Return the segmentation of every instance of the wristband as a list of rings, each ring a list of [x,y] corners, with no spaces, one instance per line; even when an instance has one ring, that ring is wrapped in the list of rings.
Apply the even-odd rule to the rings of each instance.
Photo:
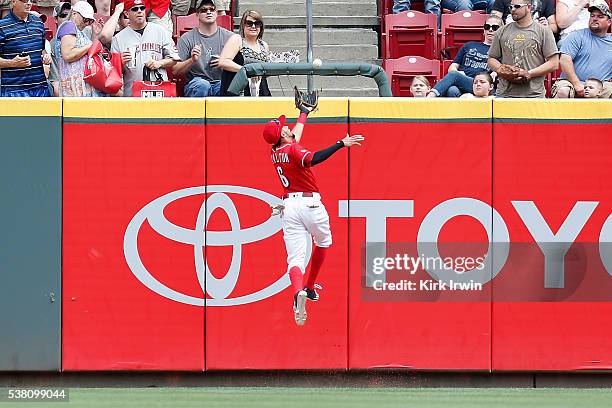
[[[297,122],[298,123],[305,124],[308,116],[306,113],[302,112],[299,116]]]

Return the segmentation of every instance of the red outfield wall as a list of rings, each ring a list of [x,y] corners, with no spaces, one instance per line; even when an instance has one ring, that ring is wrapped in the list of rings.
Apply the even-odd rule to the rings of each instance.
[[[609,216],[612,145],[604,129],[610,125],[610,102],[564,103],[500,101],[420,101],[412,99],[325,99],[306,127],[302,144],[314,151],[328,146],[348,132],[366,135],[364,146],[342,150],[314,170],[331,222],[334,244],[320,275],[322,300],[309,306],[308,322],[301,328],[294,326],[280,220],[270,216],[270,205],[278,202],[281,187],[260,134],[266,119],[295,111],[289,100],[272,98],[256,101],[220,98],[203,101],[64,101],[63,294],[63,370],[352,369],[379,367],[466,370],[563,370],[610,367],[610,309],[607,296],[612,280],[600,259],[599,235],[612,242],[612,220],[603,226]],[[491,237],[512,242],[506,259],[502,248],[491,248],[482,289],[463,296],[440,291],[376,291],[371,287],[370,256],[403,252],[418,257],[416,242],[439,241],[441,254],[457,251],[457,243],[475,243],[484,254]],[[553,238],[574,206],[579,205],[557,237],[561,239],[580,227],[580,215],[590,214],[578,236],[566,255],[566,290],[544,287],[544,258],[519,213],[538,227],[534,205],[550,227]],[[433,280],[422,268],[412,275],[399,271],[386,271],[387,283],[406,279]]]

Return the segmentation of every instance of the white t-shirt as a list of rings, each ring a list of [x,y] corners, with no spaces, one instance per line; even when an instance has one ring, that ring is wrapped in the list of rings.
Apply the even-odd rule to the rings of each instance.
[[[124,96],[132,96],[132,82],[143,80],[143,70],[145,63],[151,60],[157,61],[169,57],[177,61],[181,61],[177,50],[167,31],[158,24],[148,23],[145,27],[142,35],[129,27],[122,30],[113,37],[111,48],[112,52],[121,53],[125,51],[131,51],[135,58],[135,64],[124,65],[123,80],[124,78]],[[167,80],[167,74],[165,69],[161,69],[160,72],[164,80]]]

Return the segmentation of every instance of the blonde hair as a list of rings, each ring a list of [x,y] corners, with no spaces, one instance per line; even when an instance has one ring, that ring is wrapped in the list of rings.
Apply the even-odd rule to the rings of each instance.
[[[411,83],[411,87],[415,80],[421,81],[427,85],[427,87],[431,88],[431,85],[428,79],[424,76],[419,75],[414,77]]]

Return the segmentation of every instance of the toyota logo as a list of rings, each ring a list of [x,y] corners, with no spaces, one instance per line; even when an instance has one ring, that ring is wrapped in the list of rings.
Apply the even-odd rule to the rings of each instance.
[[[124,237],[124,255],[129,268],[139,281],[152,291],[164,297],[181,303],[198,306],[230,306],[251,303],[271,297],[291,285],[288,275],[284,274],[272,284],[254,293],[232,298],[227,298],[233,291],[239,278],[242,256],[242,245],[263,240],[275,234],[282,229],[280,217],[269,217],[264,223],[240,230],[240,219],[235,205],[227,193],[246,195],[263,201],[270,205],[283,203],[279,198],[260,190],[241,186],[221,185],[210,186],[192,187],[172,192],[158,198],[143,207],[132,219],[128,225]],[[207,293],[211,297],[195,297],[181,293],[167,286],[152,276],[141,261],[137,243],[138,234],[142,225],[146,220],[153,230],[165,238],[181,243],[193,246],[195,266],[197,278],[203,293]],[[202,204],[198,213],[195,229],[187,229],[172,223],[164,215],[164,208],[173,201],[195,195],[203,195],[213,193]],[[205,246],[232,246],[233,252],[229,269],[223,278],[217,278],[212,274],[201,250]],[[222,209],[228,216],[231,227],[231,231],[206,231],[206,243],[204,234],[210,215],[217,209]]]

